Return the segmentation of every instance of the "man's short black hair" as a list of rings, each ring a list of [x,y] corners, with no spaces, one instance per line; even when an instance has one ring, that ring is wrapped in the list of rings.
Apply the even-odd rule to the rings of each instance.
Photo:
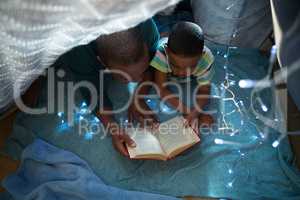
[[[170,33],[168,40],[168,46],[171,51],[176,54],[186,56],[194,56],[199,55],[203,52],[204,44],[204,36],[201,27],[194,23],[190,22],[179,22],[173,26]]]
[[[137,27],[131,28],[127,30],[109,34],[102,35],[98,37],[96,41],[97,45],[97,53],[100,58],[104,64],[111,63],[125,65],[136,63],[138,61],[145,55],[144,46],[144,40],[140,29],[137,25]]]

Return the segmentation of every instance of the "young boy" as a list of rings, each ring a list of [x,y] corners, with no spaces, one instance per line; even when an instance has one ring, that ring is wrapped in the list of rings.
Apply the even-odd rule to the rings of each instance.
[[[204,38],[202,30],[198,25],[190,22],[178,22],[172,29],[168,38],[162,38],[159,42],[159,46],[153,59],[150,64],[151,66],[155,68],[155,76],[154,80],[159,89],[159,94],[162,99],[166,98],[166,101],[174,107],[185,116],[187,124],[193,128],[198,132],[199,124],[198,122],[209,125],[213,122],[213,118],[209,115],[201,113],[202,108],[208,103],[208,98],[202,97],[197,98],[196,103],[193,108],[189,108],[182,103],[178,97],[171,97],[172,94],[165,84],[166,82],[174,80],[178,82],[181,80],[196,80],[198,84],[196,95],[210,95],[210,83],[213,73],[212,64],[214,60],[214,57],[210,50],[204,45]]]

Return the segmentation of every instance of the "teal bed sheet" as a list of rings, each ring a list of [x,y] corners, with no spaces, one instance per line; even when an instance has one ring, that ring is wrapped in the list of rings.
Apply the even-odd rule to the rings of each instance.
[[[122,156],[113,148],[110,137],[102,137],[104,133],[98,135],[90,136],[78,133],[77,127],[60,127],[60,118],[55,114],[48,114],[35,116],[23,113],[19,113],[15,121],[13,133],[6,145],[6,153],[20,159],[20,152],[37,137],[41,138],[58,147],[71,151],[86,161],[97,175],[107,184],[125,189],[176,196],[183,196],[190,195],[195,196],[224,197],[235,199],[300,199],[300,178],[299,173],[294,164],[293,155],[287,138],[283,139],[276,149],[271,144],[280,136],[279,132],[271,128],[266,128],[261,120],[257,119],[250,109],[250,99],[251,89],[241,89],[238,85],[239,79],[262,79],[267,73],[268,59],[260,54],[258,50],[230,48],[211,43],[207,45],[212,49],[216,59],[214,64],[215,70],[212,91],[216,98],[212,100],[208,108],[216,109],[215,119],[223,123],[222,119],[233,128],[231,132],[219,132],[217,128],[214,133],[208,134],[205,130],[201,130],[201,143],[195,146],[174,159],[165,162],[161,161],[141,160],[131,160]],[[120,106],[127,96],[121,93],[125,87],[112,83],[110,87],[113,94],[109,94],[115,107]],[[272,91],[268,89],[263,91],[262,100],[269,109],[264,115],[274,118],[274,106],[272,100]],[[159,119],[163,121],[176,115],[178,113],[168,114],[171,108],[164,108],[158,115]],[[223,91],[221,86],[227,74],[230,81],[230,90]],[[149,101],[149,106],[156,110],[158,104],[157,100]],[[119,120],[127,113],[125,111],[116,116]],[[41,97],[39,105],[45,104],[45,99]]]

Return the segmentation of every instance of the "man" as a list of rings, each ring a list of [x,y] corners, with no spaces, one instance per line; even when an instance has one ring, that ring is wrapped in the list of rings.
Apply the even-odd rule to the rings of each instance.
[[[110,124],[116,124],[113,115],[106,111],[112,111],[112,106],[107,96],[107,80],[111,78],[118,80],[121,82],[126,83],[129,81],[142,82],[152,79],[152,74],[148,67],[150,61],[154,55],[159,38],[159,34],[154,21],[150,19],[133,28],[123,31],[107,35],[102,35],[96,40],[86,45],[76,47],[60,57],[58,61],[59,66],[72,72],[74,81],[87,81],[91,83],[96,87],[99,87],[99,82],[105,84],[101,86],[104,90],[104,94],[99,94],[103,100],[102,105],[98,105],[95,111],[100,118],[105,127],[107,127],[112,135],[112,140],[115,147],[121,154],[128,156],[128,153],[125,144],[126,143],[131,146],[135,146],[134,141],[126,134],[124,130],[120,128],[116,129],[110,127]],[[141,122],[145,119],[150,118],[157,121],[152,113],[146,115],[138,109],[134,103],[130,105],[128,112],[129,117]],[[99,72],[107,69],[113,71],[120,71],[129,75],[130,80],[119,74],[106,74],[102,77],[99,76]],[[84,97],[89,101],[91,93],[90,95],[83,87],[81,91]],[[139,100],[140,106],[144,109],[149,110],[149,109],[144,100]],[[147,88],[145,87],[140,89],[141,93],[146,93]],[[98,80],[102,78],[105,80]]]

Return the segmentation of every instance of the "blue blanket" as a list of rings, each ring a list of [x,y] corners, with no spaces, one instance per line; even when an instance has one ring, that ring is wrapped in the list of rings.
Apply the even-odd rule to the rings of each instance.
[[[102,132],[98,135],[80,134],[76,126],[72,127],[61,126],[61,119],[55,114],[48,114],[36,116],[20,113],[15,122],[13,134],[6,147],[6,152],[16,158],[20,158],[21,151],[37,137],[41,138],[54,145],[72,152],[76,154],[87,162],[95,173],[107,184],[125,189],[177,196],[191,195],[196,196],[225,197],[236,199],[300,199],[300,180],[299,172],[294,165],[293,157],[288,140],[284,138],[278,147],[274,148],[272,144],[280,135],[277,131],[264,125],[262,120],[257,119],[250,109],[250,89],[241,89],[237,84],[240,79],[261,79],[266,75],[267,58],[263,57],[257,50],[232,48],[228,52],[228,48],[220,45],[208,44],[216,58],[214,65],[216,72],[213,82],[212,94],[221,97],[211,101],[210,108],[217,108],[216,119],[223,119],[237,132],[228,134],[216,131],[212,134],[208,134],[202,129],[201,143],[183,154],[168,162],[146,160],[130,160],[122,156],[113,148],[110,137],[101,137],[106,133]],[[126,98],[122,93],[125,89],[117,84],[111,83],[112,94],[109,94],[115,107],[119,107]],[[271,101],[272,91],[264,90],[261,99],[269,109],[264,115],[273,118],[274,106]],[[177,114],[168,114],[168,109],[161,109],[158,117],[163,121]],[[230,76],[230,90],[222,91],[221,85],[226,75]],[[157,109],[158,101],[154,100],[148,103],[153,109]],[[126,110],[115,117],[119,120],[126,114]],[[41,98],[39,105],[45,105],[45,99]],[[260,136],[269,133],[264,139]]]
[[[3,185],[6,189],[12,195],[14,199],[19,200],[35,199],[36,200],[51,200],[55,199],[72,200],[79,200],[86,199],[97,200],[101,199],[106,200],[124,199],[141,200],[139,199],[150,200],[178,200],[177,198],[147,193],[123,190],[106,185],[100,178],[95,175],[86,162],[81,159],[77,156],[70,152],[59,149],[41,140],[37,139],[25,149],[22,155],[22,160],[21,165],[17,172],[9,176],[3,181]]]

